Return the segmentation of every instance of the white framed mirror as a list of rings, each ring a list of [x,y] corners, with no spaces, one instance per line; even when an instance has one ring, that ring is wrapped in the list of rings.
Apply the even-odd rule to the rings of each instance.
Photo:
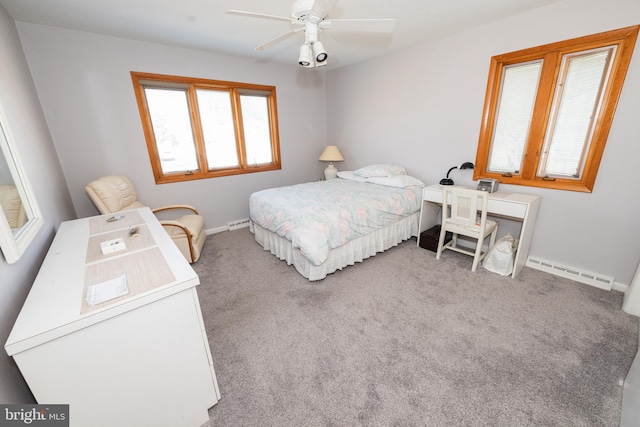
[[[5,109],[0,104],[0,240],[0,248],[8,264],[14,263],[21,257],[44,223],[43,219],[20,159],[14,137],[9,126]]]

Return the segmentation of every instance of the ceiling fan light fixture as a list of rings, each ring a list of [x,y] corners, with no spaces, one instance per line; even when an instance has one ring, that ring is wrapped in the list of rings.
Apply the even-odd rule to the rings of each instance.
[[[333,24],[337,24],[339,30],[381,33],[392,33],[395,23],[395,19],[384,19],[370,18],[360,19],[356,18],[332,19],[328,16],[339,0],[292,0],[291,16],[287,17],[247,11],[235,10],[226,10],[227,14],[287,22],[292,27],[289,31],[255,48],[256,51],[263,51],[303,31],[305,38],[304,45],[300,48],[299,65],[309,69],[327,65],[328,54],[318,39],[319,33],[334,28]],[[327,40],[332,41],[331,36]],[[333,47],[331,51],[335,53]]]
[[[308,44],[303,44],[300,49],[300,53],[298,61],[299,65],[303,66],[308,68],[313,66],[312,61],[311,50]]]
[[[326,65],[326,61],[328,57],[328,55],[321,42],[318,41],[313,44],[314,57],[317,64],[320,65],[321,63],[325,63]]]

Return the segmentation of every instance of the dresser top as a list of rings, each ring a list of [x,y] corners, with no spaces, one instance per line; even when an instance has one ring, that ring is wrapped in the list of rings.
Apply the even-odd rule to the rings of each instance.
[[[63,222],[58,230],[27,298],[5,345],[6,352],[11,355],[150,303],[198,285],[199,278],[148,207],[116,214],[123,218],[109,221],[114,215],[105,215]],[[128,285],[128,294],[91,306],[86,299],[88,287],[124,276]],[[101,244],[122,238],[124,249],[113,253],[102,253]],[[129,227],[139,227],[139,233],[134,238]]]

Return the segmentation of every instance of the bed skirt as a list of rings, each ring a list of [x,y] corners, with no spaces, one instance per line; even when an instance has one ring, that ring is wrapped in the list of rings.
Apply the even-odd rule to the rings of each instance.
[[[302,255],[299,249],[293,248],[291,242],[284,238],[251,222],[251,230],[254,234],[257,242],[264,248],[280,259],[286,261],[288,265],[293,264],[300,274],[311,281],[321,280],[330,274],[347,266],[355,264],[397,245],[403,241],[418,235],[420,211],[406,217],[399,221],[356,239],[348,242],[343,246],[330,250],[327,259],[321,264],[316,266],[310,263],[308,259]]]

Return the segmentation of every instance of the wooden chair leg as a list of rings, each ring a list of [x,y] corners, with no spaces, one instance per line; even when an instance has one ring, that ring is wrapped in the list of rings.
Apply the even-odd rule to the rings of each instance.
[[[476,249],[474,255],[472,267],[472,272],[475,272],[479,263],[481,256],[482,247],[484,239],[480,238],[479,238],[477,242]]]
[[[443,227],[441,229],[440,235],[439,237],[437,250],[436,255],[436,259],[439,260],[443,250],[444,240],[445,240],[446,232]]]
[[[491,235],[490,244],[489,248],[493,247],[495,244],[497,233],[497,228],[495,228]]]

